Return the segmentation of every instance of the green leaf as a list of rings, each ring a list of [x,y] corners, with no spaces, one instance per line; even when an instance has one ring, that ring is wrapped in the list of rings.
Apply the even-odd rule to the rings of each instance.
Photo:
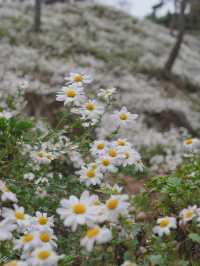
[[[190,232],[189,237],[193,242],[196,242],[200,244],[200,235],[196,233],[191,233]]]
[[[163,263],[163,259],[162,255],[152,255],[149,257],[152,264],[153,265],[162,265]]]

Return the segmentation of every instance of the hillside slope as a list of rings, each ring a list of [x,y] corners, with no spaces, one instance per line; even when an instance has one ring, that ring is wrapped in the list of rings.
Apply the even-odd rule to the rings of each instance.
[[[128,132],[129,137],[136,145],[152,147],[161,144],[174,146],[177,154],[181,148],[178,139],[182,138],[180,131],[172,128],[184,127],[193,135],[198,134],[200,127],[200,102],[199,98],[200,76],[200,48],[198,39],[190,36],[186,37],[179,57],[173,71],[178,75],[189,80],[188,84],[167,82],[156,78],[157,69],[163,65],[175,40],[169,33],[167,29],[147,21],[138,22],[133,18],[121,12],[105,7],[89,3],[61,4],[48,5],[43,8],[42,24],[42,32],[38,35],[33,33],[31,29],[33,20],[33,8],[31,2],[21,3],[6,0],[0,3],[0,15],[1,19],[0,30],[0,91],[15,91],[17,82],[22,79],[26,79],[30,82],[29,90],[33,92],[28,97],[29,101],[28,110],[30,114],[39,115],[44,114],[50,117],[55,100],[55,94],[59,89],[67,72],[73,68],[79,66],[88,68],[94,74],[97,81],[93,88],[98,88],[99,81],[105,87],[115,86],[120,94],[120,100],[130,110],[139,114],[140,118],[136,127]],[[174,152],[167,158],[173,165],[174,157]],[[140,133],[140,137],[134,138],[136,131]],[[181,160],[178,154],[176,160]],[[189,86],[190,82],[194,85]]]

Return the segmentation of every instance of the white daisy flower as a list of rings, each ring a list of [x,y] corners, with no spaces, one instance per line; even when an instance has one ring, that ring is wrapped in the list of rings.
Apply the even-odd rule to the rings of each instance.
[[[117,172],[117,168],[116,168],[114,160],[109,156],[108,155],[106,156],[101,156],[97,161],[97,165],[98,165],[100,169],[103,173],[108,172],[114,173]]]
[[[54,157],[52,153],[51,152],[47,152],[46,155],[46,157],[49,163],[53,160],[54,160]]]
[[[44,187],[44,185],[42,186],[37,186],[36,191],[35,190],[36,195],[37,195],[41,198],[43,198],[47,196],[48,194]]]
[[[17,202],[18,201],[15,194],[8,189],[9,190],[4,190],[4,191],[1,196],[1,200],[3,201],[7,201],[8,200],[13,202]]]
[[[58,261],[63,257],[58,255],[51,249],[51,247],[46,246],[35,249],[33,252],[32,252],[30,257],[27,260],[28,265],[35,266],[54,266],[58,265]]]
[[[16,197],[16,194],[10,191],[8,187],[6,186],[4,182],[0,181],[0,191],[2,192],[1,199],[3,201],[7,201],[16,202],[18,201]]]
[[[123,188],[124,187],[117,185],[119,184],[115,184],[115,185],[111,187],[111,190],[113,194],[120,194],[122,192]]]
[[[124,187],[122,187],[117,184],[116,184],[113,186],[112,186],[108,183],[106,183],[101,186],[101,187],[104,191],[104,189],[109,191],[109,194],[111,191],[111,194],[120,194],[122,192],[123,188]]]
[[[195,204],[194,206],[190,206],[187,208],[182,210],[179,215],[181,219],[180,224],[185,224],[190,221],[195,217],[197,216],[197,207]]]
[[[92,155],[94,156],[99,155],[103,155],[107,152],[108,146],[108,142],[103,140],[97,140],[99,141],[94,141],[91,145],[91,150],[90,150]]]
[[[121,149],[122,162],[122,164],[124,167],[128,165],[132,165],[136,163],[141,160],[141,156],[140,155],[137,151],[132,148],[128,148],[130,147]]]
[[[111,142],[113,143],[110,143],[106,156],[107,156],[112,160],[113,164],[117,165],[121,165],[121,164],[123,160],[122,151],[123,153],[122,149],[121,149],[117,146],[116,146],[115,142]]]
[[[89,100],[89,101],[85,103],[80,107],[79,111],[81,115],[81,119],[82,119],[89,122],[87,123],[86,121],[86,124],[90,124],[93,125],[97,123],[100,117],[103,113],[104,111],[104,107],[100,104],[95,101],[97,100]]]
[[[44,246],[46,244],[50,245],[52,248],[56,248],[57,246],[57,244],[55,242],[57,239],[55,235],[54,235],[52,230],[50,228],[48,229],[44,229],[40,231],[37,232],[37,240],[38,246],[41,245],[39,246]]]
[[[118,139],[114,142],[115,144],[118,148],[118,149],[131,148],[131,144],[125,139],[124,138],[120,138]]]
[[[106,100],[106,101],[110,99],[111,96],[115,93],[116,93],[116,88],[111,88],[109,89],[100,89],[99,93],[97,94],[100,98],[101,97]]]
[[[162,236],[166,234],[166,235],[170,234],[170,229],[176,228],[177,227],[176,223],[176,219],[174,217],[170,217],[166,216],[167,217],[159,218],[157,220],[157,224],[153,229],[153,231],[155,234],[159,234],[157,235]]]
[[[78,225],[82,225],[87,224],[88,226],[92,226],[96,218],[95,215],[95,211],[96,209],[94,205],[94,196],[90,196],[88,191],[84,191],[79,200],[77,197],[72,195],[69,199],[65,199],[61,200],[61,208],[57,209],[57,212],[64,221],[64,225],[68,227],[71,227],[72,231],[76,230]],[[95,199],[96,201],[96,197],[95,195]]]
[[[200,148],[200,140],[196,138],[188,138],[190,139],[186,139],[183,143],[184,147],[187,149],[193,150],[194,149]]]
[[[35,181],[35,183],[36,185],[41,184],[48,184],[49,183],[49,179],[46,177],[41,177],[39,178]]]
[[[13,222],[7,219],[5,219],[0,222],[0,241],[3,241],[12,239],[12,233],[17,227]]]
[[[67,84],[71,84],[75,83],[76,85],[81,86],[84,84],[90,84],[92,81],[92,77],[87,73],[83,70],[79,69],[75,70],[77,71],[70,72],[69,76],[68,76],[64,78],[67,82]]]
[[[36,161],[37,163],[42,164],[47,164],[51,163],[51,162],[54,158],[51,153],[41,150],[42,151],[34,152],[33,151],[32,158],[32,159]]]
[[[14,115],[10,112],[4,111],[0,111],[0,118],[4,118],[9,119]]]
[[[111,231],[107,228],[100,228],[99,226],[95,226],[92,228],[88,229],[84,238],[82,239],[81,240],[80,244],[89,252],[91,252],[93,249],[95,243],[99,244],[103,244],[108,242],[111,241],[112,237]]]
[[[130,203],[129,205],[128,200],[127,202],[128,196],[126,195],[112,195],[106,202],[105,206],[107,218],[107,220],[113,222],[117,222],[120,215],[121,216],[127,216],[128,214]]]
[[[21,80],[18,84],[19,88],[25,90],[27,90],[28,89],[30,85],[29,86],[29,81],[27,80]]]
[[[128,111],[126,107],[121,107],[123,108],[119,111],[115,111],[113,115],[112,116],[113,120],[116,124],[117,127],[126,127],[130,125],[135,122],[135,121],[138,116],[137,114],[132,114],[129,112]]]
[[[22,207],[20,207],[14,204],[14,209],[4,208],[3,207],[2,214],[2,215],[4,218],[14,222],[19,226],[19,230],[22,231],[23,231],[28,227],[30,226],[30,216],[26,214],[25,215],[24,208]]]
[[[62,102],[64,102],[64,105],[72,103],[77,106],[84,102],[85,98],[84,92],[83,88],[79,87],[74,84],[69,86],[64,86],[61,91],[60,93],[59,91],[56,97],[56,100]]]
[[[140,172],[143,172],[144,168],[144,164],[143,164],[142,160],[140,160],[134,163],[135,167],[136,170]]]
[[[81,168],[81,167],[84,163],[84,162],[80,153],[76,151],[70,151],[68,155],[69,156],[71,161],[72,161],[74,168],[79,169],[77,168]]]
[[[46,228],[50,228],[54,226],[54,224],[53,217],[48,217],[47,213],[42,213],[38,211],[37,210],[36,215],[33,219],[34,219],[34,226],[40,230],[44,230]]]
[[[94,207],[93,212],[94,210],[94,223],[96,224],[100,224],[105,222],[107,217],[106,215],[105,208],[105,204],[102,203],[99,198],[98,195],[93,195],[92,198],[92,203]]]
[[[96,203],[95,214],[95,222],[96,224],[100,224],[104,223],[107,219],[107,215],[105,207],[105,204],[104,204],[99,201],[99,202]]]
[[[25,252],[29,252],[36,248],[37,246],[38,248],[38,244],[36,232],[30,232],[26,233],[18,239],[14,241],[14,248],[18,250],[23,250]]]
[[[32,172],[24,174],[24,179],[30,181],[32,181],[35,177],[34,173],[30,173]]]
[[[93,164],[89,164],[91,165],[85,166],[87,167],[83,166],[80,171],[79,171],[76,173],[80,175],[80,182],[87,184],[85,185],[88,186],[93,185],[97,185],[101,184],[103,177],[102,173],[100,172],[99,168],[95,167],[97,166]]]

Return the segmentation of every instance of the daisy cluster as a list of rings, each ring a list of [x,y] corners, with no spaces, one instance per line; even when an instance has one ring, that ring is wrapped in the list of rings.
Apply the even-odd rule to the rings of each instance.
[[[123,222],[133,225],[138,217],[133,201],[133,197],[123,194],[123,188],[117,185],[111,186],[108,181],[110,177],[125,167],[132,166],[138,170],[144,170],[140,155],[129,141],[118,134],[120,129],[134,126],[137,115],[129,112],[125,106],[119,110],[110,112],[110,116],[115,126],[109,137],[95,139],[87,148],[88,153],[83,160],[79,145],[74,145],[67,135],[67,127],[54,135],[45,130],[45,135],[39,138],[38,143],[34,144],[23,144],[22,153],[28,159],[25,167],[24,180],[35,183],[37,187],[36,193],[41,196],[46,196],[44,188],[40,185],[48,184],[49,180],[54,178],[53,161],[60,160],[74,165],[75,178],[83,184],[86,190],[82,192],[80,196],[70,195],[61,197],[59,205],[55,210],[67,231],[75,232],[82,228],[82,235],[80,239],[80,245],[88,252],[92,252],[96,245],[106,245],[116,239],[113,233],[117,231],[119,239],[135,239],[134,234],[127,232]],[[63,256],[58,253],[56,230],[53,216],[49,216],[46,212],[37,212],[32,215],[27,214],[22,206],[19,206],[17,196],[8,188],[4,182],[0,180],[0,195],[2,204],[0,210],[0,241],[11,241],[13,248],[17,253],[20,260],[7,262],[4,266],[56,266]],[[109,108],[115,89],[101,90],[98,94],[99,99],[103,99],[104,103],[89,96],[87,86],[93,81],[89,74],[81,70],[77,70],[65,78],[65,84],[56,97],[57,101],[63,102],[66,109],[70,111],[73,117],[78,118],[87,129],[95,129],[100,126],[105,114]],[[151,232],[159,236],[169,235],[172,229],[184,228],[187,224],[193,222],[200,227],[200,208],[194,205],[180,211],[178,217],[170,216],[158,218],[156,224]],[[187,151],[195,152],[199,150],[199,140],[190,138],[185,140],[183,145]],[[121,266],[135,266],[135,263],[127,260]],[[56,170],[56,176],[62,180],[63,175]],[[11,118],[5,115],[6,119]]]
[[[90,146],[91,162],[87,164],[83,164],[80,171],[76,171],[80,178],[80,181],[88,186],[100,185],[105,175],[117,172],[119,167],[125,167],[129,165],[134,165],[142,170],[142,164],[140,154],[135,150],[130,142],[123,138],[119,138],[114,141],[108,141],[104,139],[94,141]],[[56,99],[69,106],[72,113],[78,114],[83,121],[82,126],[93,126],[100,123],[103,117],[106,107],[94,99],[90,99],[86,94],[83,86],[92,82],[92,78],[82,70],[77,70],[77,72],[72,72],[69,76],[65,78],[66,84],[57,95]],[[120,128],[126,128],[126,127],[134,124],[138,115],[129,113],[126,107],[122,107],[122,109],[118,111],[114,111],[111,115],[112,120],[115,121],[115,126],[112,132],[116,132]],[[110,98],[115,91],[115,88],[106,90],[101,89],[98,95],[109,103]]]
[[[167,172],[176,170],[183,162],[185,157],[192,157],[199,153],[200,151],[200,140],[197,138],[192,138],[188,136],[188,132],[185,130],[180,130],[183,132],[179,133],[175,130],[171,130],[171,136],[170,138],[164,133],[162,137],[163,140],[160,142],[158,146],[162,147],[163,152],[162,156],[161,154],[155,154],[155,155],[151,157],[149,164],[150,164],[151,168],[154,172],[162,174]]]
[[[47,172],[53,160],[61,160],[67,155],[80,170],[76,172],[80,178],[80,182],[83,182],[86,186],[95,185],[100,185],[104,177],[109,174],[117,172],[119,167],[125,167],[128,165],[134,165],[142,169],[141,159],[139,154],[125,138],[118,138],[114,141],[102,140],[97,140],[92,143],[89,150],[90,154],[91,163],[85,164],[76,148],[65,135],[59,135],[55,142],[53,139],[34,145],[24,145],[22,152],[24,155],[28,155],[31,160],[28,164],[29,168],[33,170],[24,174],[24,179],[31,181],[35,180],[36,174],[42,166],[47,166]],[[110,187],[106,184],[106,188],[111,192],[110,197],[101,201],[97,195],[91,195],[87,190],[81,194],[80,199],[75,196],[70,196],[69,199],[62,199],[57,212],[64,222],[64,226],[69,227],[73,231],[77,230],[78,226],[88,226],[85,235],[80,241],[80,245],[84,247],[89,252],[93,250],[95,244],[104,244],[112,240],[111,225],[118,224],[121,217],[127,217],[131,209],[128,195],[120,194],[121,190],[118,186]],[[15,203],[12,208],[3,208],[1,214],[2,218],[1,227],[4,232],[4,237],[0,240],[13,240],[13,241],[14,249],[21,252],[21,260],[28,265],[57,265],[58,260],[62,257],[56,254],[56,237],[53,231],[53,217],[48,217],[46,213],[41,213],[37,212],[35,216],[31,216],[25,213],[24,208],[16,205],[17,201],[16,195],[10,191],[2,181],[1,188],[3,201],[9,200]],[[90,99],[85,93],[84,85],[91,83],[91,77],[80,70],[79,72],[73,73],[65,78],[66,84],[58,94],[56,99],[63,102],[70,107],[72,114],[77,114],[80,118],[84,127],[95,126],[100,122],[106,107],[94,99]],[[137,115],[129,113],[125,106],[121,110],[115,111],[112,115],[112,119],[116,121],[116,130],[121,127],[125,127],[129,124],[134,123]],[[114,87],[113,89],[103,90],[99,91],[99,97],[104,99],[108,104],[112,95],[115,91]],[[51,172],[44,177],[37,178],[35,184],[47,182],[51,175]],[[17,232],[19,237],[13,238],[13,232]]]
[[[76,168],[81,166],[83,162],[81,155],[78,151],[78,146],[73,144],[72,143],[69,138],[64,135],[62,131],[56,138],[53,137],[47,141],[40,142],[36,145],[23,144],[23,154],[29,156],[31,160],[31,162],[36,168],[40,168],[38,167],[44,165],[48,165],[54,160],[61,160],[61,161],[67,158],[71,160],[71,161],[74,165],[75,169]],[[48,130],[47,133],[48,135]]]
[[[88,191],[84,191],[81,196],[80,199],[74,196],[71,196],[67,199],[62,199],[60,203],[60,208],[57,209],[57,212],[60,216],[64,223],[64,226],[69,227],[73,231],[77,230],[78,226],[83,226],[87,225],[88,229],[85,234],[85,237],[81,240],[80,244],[85,247],[88,252],[92,251],[95,243],[100,244],[109,242],[112,238],[111,230],[104,225],[110,223],[117,224],[119,221],[120,216],[128,217],[130,206],[127,195],[118,195],[114,194],[108,199],[103,203],[97,195],[90,195]]]
[[[104,109],[103,105],[98,102],[94,99],[89,99],[86,97],[83,85],[88,84],[90,84],[92,80],[90,76],[85,73],[79,72],[73,72],[67,77],[65,77],[66,84],[62,87],[61,91],[57,94],[56,100],[62,102],[64,102],[64,105],[69,105],[72,107],[71,112],[77,114],[79,114],[81,119],[83,122],[83,126],[88,127],[91,125],[95,125],[98,121],[104,111]]]
[[[127,216],[129,212],[129,208],[128,195],[121,195],[112,194],[103,204],[97,195],[90,195],[88,191],[84,191],[79,199],[74,196],[70,196],[69,199],[63,199],[60,203],[61,207],[57,211],[63,221],[66,227],[70,227],[72,231],[76,231],[79,225],[86,225],[88,229],[85,236],[81,241],[81,246],[85,246],[87,251],[92,251],[95,243],[99,244],[109,242],[112,237],[110,229],[105,227],[105,223],[118,223],[120,216]],[[95,140],[90,146],[91,162],[82,165],[80,170],[75,173],[80,177],[80,182],[85,184],[87,187],[92,186],[100,185],[106,175],[117,172],[120,167],[124,167],[130,165],[134,165],[142,168],[141,158],[139,154],[125,138],[119,138],[114,141],[102,140]],[[106,107],[101,104],[94,99],[90,99],[86,94],[83,86],[91,83],[92,79],[90,76],[81,70],[77,72],[72,72],[69,76],[65,78],[66,84],[58,94],[56,99],[69,106],[72,113],[78,114],[83,122],[83,126],[93,126],[100,123]],[[120,127],[125,127],[129,124],[134,123],[137,115],[129,113],[125,106],[122,109],[113,113],[112,118],[116,123],[115,131]],[[99,96],[105,99],[109,104],[109,99],[115,91],[114,87],[113,89],[101,90]]]
[[[62,159],[62,156],[66,156],[66,154],[71,154],[76,148],[70,141],[67,137],[61,134],[62,135],[59,135],[55,141],[53,137],[47,141],[42,141],[44,142],[39,143],[33,147],[30,145],[25,145],[24,148],[24,154],[28,154],[29,156],[35,164],[36,165],[46,165],[50,164],[53,160],[58,159]]]
[[[9,190],[3,181],[0,182],[1,201],[9,201],[14,203],[12,208],[1,208],[1,215],[2,219],[0,223],[0,241],[12,240],[14,249],[21,253],[21,260],[8,262],[3,266],[9,266],[13,265],[22,266],[52,266],[57,265],[58,261],[63,257],[56,253],[57,246],[56,242],[57,238],[54,233],[54,221],[53,217],[49,217],[46,213],[36,212],[35,216],[31,216],[25,213],[24,208],[16,205],[17,200],[16,195]],[[120,217],[125,217],[129,220],[135,221],[130,213],[131,207],[127,195],[113,194],[103,203],[97,195],[90,195],[89,191],[84,191],[79,198],[73,195],[66,199],[61,199],[60,206],[57,211],[64,223],[64,226],[70,228],[73,232],[77,230],[78,226],[87,227],[85,234],[79,244],[89,252],[93,250],[95,244],[106,244],[112,240],[112,230],[113,226],[118,225],[120,221]],[[160,236],[169,235],[172,229],[176,229],[179,227],[183,227],[188,223],[195,221],[200,227],[200,208],[194,205],[180,211],[178,218],[168,216],[157,219],[157,223],[153,230],[154,233]],[[123,265],[136,265],[129,261],[125,261]]]
[[[194,206],[190,206],[180,211],[178,219],[177,219],[174,217],[170,217],[168,216],[160,218],[157,219],[157,225],[153,228],[153,232],[159,236],[168,235],[170,234],[171,229],[175,229],[179,226],[182,227],[186,225],[188,223],[194,220],[197,222],[197,226],[200,227],[200,208],[198,208],[195,204]],[[179,222],[178,220],[179,218]]]
[[[27,169],[32,171],[27,171],[24,175],[24,179],[35,184],[40,195],[41,195],[39,184],[48,184],[50,179],[52,179],[54,175],[53,170],[50,165],[52,161],[56,160],[63,161],[70,161],[73,165],[75,169],[79,169],[83,164],[83,160],[81,155],[78,149],[77,145],[72,144],[68,137],[64,136],[62,132],[54,139],[53,137],[46,141],[33,146],[31,145],[23,145],[23,154],[31,159],[27,163]],[[56,175],[60,178],[62,178],[62,174],[56,171]],[[46,165],[45,171],[42,170]],[[44,173],[41,173],[41,169]]]
[[[70,73],[69,76],[65,77],[65,84],[57,95],[56,100],[60,102],[64,102],[64,105],[68,105],[71,109],[70,108],[71,112],[79,115],[82,121],[82,125],[86,127],[92,126],[97,124],[105,113],[105,105],[93,98],[88,97],[86,94],[85,86],[91,84],[92,80],[91,76],[86,72],[82,70],[77,69],[76,71]],[[115,120],[115,129],[117,129],[121,126],[126,126],[134,122],[137,116],[136,114],[132,114],[128,111],[126,107],[123,107],[120,111],[115,111],[113,115],[111,115],[112,119]],[[99,98],[104,98],[105,100],[109,100],[115,92],[115,88],[104,90],[102,88],[98,94]]]
[[[15,94],[16,84],[21,76],[30,82],[29,89],[33,95],[53,95],[56,86],[61,83],[66,69],[70,69],[71,65],[76,62],[77,56],[81,65],[89,65],[98,73],[97,82],[111,83],[120,88],[121,100],[140,114],[140,122],[136,124],[139,134],[135,134],[135,128],[126,133],[128,138],[140,147],[146,142],[146,150],[151,149],[155,142],[162,145],[164,141],[169,148],[171,145],[171,131],[166,129],[163,138],[162,122],[165,118],[165,112],[184,116],[194,131],[198,130],[199,123],[198,104],[198,93],[192,93],[186,102],[184,97],[175,97],[167,92],[163,83],[155,78],[149,79],[147,75],[134,74],[129,72],[130,62],[128,54],[132,55],[136,53],[140,63],[146,67],[163,66],[163,56],[169,52],[169,43],[173,43],[173,38],[165,29],[147,21],[137,22],[138,32],[133,35],[131,31],[131,27],[124,31],[124,27],[130,23],[128,16],[119,16],[113,10],[109,10],[110,15],[97,18],[93,8],[89,9],[89,15],[84,18],[86,22],[84,26],[92,24],[98,37],[92,40],[88,53],[84,52],[90,33],[82,30],[82,12],[88,12],[88,4],[84,5],[86,1],[82,1],[81,6],[60,4],[46,5],[42,12],[44,30],[48,34],[40,35],[41,45],[34,47],[30,44],[32,40],[25,32],[32,27],[33,7],[33,0],[21,1],[17,0],[13,1],[1,1],[0,15],[4,31],[0,48],[0,54],[2,65],[0,72],[1,80],[0,91],[11,91]],[[196,43],[190,36],[188,41],[193,48],[188,50],[188,45],[184,46],[181,60],[186,56],[184,60],[179,62],[176,66],[180,75],[184,74],[195,83],[199,83],[199,77],[196,73],[196,69],[199,69],[198,50]],[[174,151],[170,153],[168,148],[167,155],[156,156],[152,163],[152,168],[157,163],[161,162],[157,172],[163,167],[163,171],[173,170],[181,161],[179,147],[180,142],[176,137],[172,147]],[[121,55],[121,39],[132,49],[124,52],[123,61],[117,67],[121,74],[116,78],[116,71],[109,71],[110,75],[106,75],[111,63],[114,70],[116,66],[115,60],[108,62],[101,59],[98,55],[98,47],[106,47],[105,56],[109,51],[115,58],[114,50]],[[31,105],[27,106],[27,110],[43,115],[44,105],[48,106],[49,96],[45,96],[38,102],[35,96],[31,101]],[[160,114],[163,119],[150,125],[151,129],[149,129],[148,117],[155,114]],[[65,26],[66,22],[72,30],[70,40],[65,34]],[[66,44],[71,51],[68,61],[62,59],[66,52]],[[54,49],[46,49],[47,54],[43,54],[43,47],[49,47],[49,43],[54,43]],[[77,40],[77,36],[84,42],[78,41],[80,48],[78,52],[74,44]],[[102,27],[111,29],[105,34],[101,34]],[[20,18],[20,26],[13,24],[13,20]],[[137,45],[142,35],[147,41],[141,40],[142,46]],[[38,67],[39,76],[35,79],[35,71]],[[121,23],[113,23],[114,16]],[[159,37],[159,43],[154,37],[156,32]],[[173,129],[178,129],[176,121]],[[132,59],[132,63],[137,65],[136,61]],[[57,38],[58,33],[63,38]],[[198,108],[192,108],[195,103]],[[116,34],[121,34],[119,39]],[[72,16],[73,12],[78,16]],[[78,22],[77,27],[73,26]],[[97,54],[93,51],[97,49]],[[170,82],[169,86],[174,86]],[[56,19],[52,20],[53,15]],[[158,122],[159,127],[155,126]],[[9,43],[11,38],[13,42]]]
[[[56,253],[57,246],[56,242],[57,238],[54,233],[54,221],[53,217],[49,217],[46,213],[36,212],[35,216],[33,216],[26,214],[24,208],[16,204],[17,200],[16,195],[10,191],[2,181],[0,182],[1,198],[2,201],[9,201],[13,203],[12,208],[3,207],[1,210],[0,215],[2,218],[0,222],[0,241],[12,240],[14,250],[20,253],[20,260],[11,261],[3,265],[10,266],[14,265],[19,266],[55,266],[62,257]]]
[[[129,165],[134,165],[142,170],[142,164],[140,154],[132,147],[131,143],[126,140],[127,139],[119,138],[115,141],[110,141],[100,140],[94,141],[91,145],[90,151],[94,161],[81,167],[81,170],[76,173],[80,175],[80,181],[88,186],[100,185],[102,182],[104,177],[109,174],[118,172],[119,167],[125,167]]]

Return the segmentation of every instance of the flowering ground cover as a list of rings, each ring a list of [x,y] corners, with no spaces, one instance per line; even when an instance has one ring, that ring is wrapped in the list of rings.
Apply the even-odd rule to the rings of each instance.
[[[122,12],[96,4],[92,1],[66,1],[57,1],[51,5],[44,5],[42,9],[42,22],[41,35],[33,32],[34,0],[6,0],[0,2],[0,15],[1,19],[0,28],[0,92],[1,96],[8,91],[15,95],[18,82],[25,79],[30,83],[26,93],[27,104],[25,112],[36,117],[45,116],[54,123],[55,114],[58,110],[59,103],[55,104],[55,95],[62,83],[64,75],[76,66],[88,67],[95,75],[95,81],[90,89],[95,90],[113,87],[117,88],[118,96],[115,102],[115,110],[127,105],[129,111],[139,115],[134,127],[130,127],[128,131],[119,130],[142,154],[145,165],[151,166],[152,171],[162,174],[175,169],[182,161],[182,143],[185,138],[199,137],[200,128],[199,103],[199,91],[200,84],[199,73],[200,69],[199,56],[200,51],[198,35],[186,35],[179,56],[174,67],[174,72],[177,78],[175,82],[159,78],[159,72],[164,64],[175,41],[175,36],[171,35],[168,29],[155,24],[147,20],[140,21]],[[103,139],[110,129],[110,116],[104,116],[104,125],[98,133],[98,138]]]
[[[200,194],[200,141],[196,138],[186,139],[182,144],[184,151],[184,162],[182,166],[168,175],[148,178],[138,194],[126,194],[123,185],[127,174],[139,178],[145,170],[141,155],[120,131],[126,132],[137,123],[138,115],[130,112],[125,106],[113,111],[113,103],[117,93],[115,89],[101,89],[96,92],[90,90],[93,79],[90,74],[81,69],[77,69],[64,78],[63,86],[55,95],[55,99],[63,108],[58,118],[59,122],[52,128],[45,119],[38,122],[34,119],[23,115],[23,109],[26,103],[24,99],[27,83],[21,83],[15,95],[9,95],[1,100],[2,104],[0,115],[0,192],[0,263],[5,266],[54,266],[75,265],[91,266],[96,265],[115,266],[148,266],[152,265],[169,266],[198,266],[200,259]],[[108,115],[112,122],[109,132],[105,138],[99,138],[98,132],[103,125],[104,117]]]

